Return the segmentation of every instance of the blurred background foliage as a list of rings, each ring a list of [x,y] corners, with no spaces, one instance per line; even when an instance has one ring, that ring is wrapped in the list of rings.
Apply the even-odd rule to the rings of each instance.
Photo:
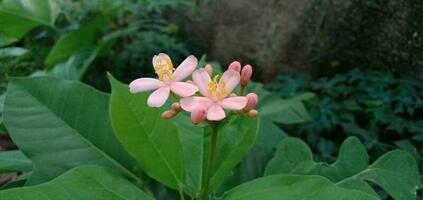
[[[390,150],[398,147],[413,153],[422,167],[423,139],[423,22],[423,1],[419,0],[205,0],[61,0],[57,5],[49,4],[39,8],[45,15],[34,15],[40,20],[20,24],[12,30],[5,30],[13,21],[0,21],[0,93],[4,92],[7,85],[7,76],[22,76],[48,74],[67,79],[80,80],[104,91],[111,90],[105,75],[108,70],[118,79],[127,82],[141,76],[153,75],[150,59],[159,52],[167,52],[176,64],[191,53],[199,57],[207,53],[207,61],[219,60],[214,66],[225,68],[233,59],[252,64],[256,73],[253,78],[259,83],[250,86],[249,90],[257,91],[260,96],[260,110],[262,114],[262,126],[255,147],[226,184],[229,187],[262,175],[267,161],[272,157],[276,143],[289,135],[302,138],[310,145],[317,159],[329,162],[334,161],[341,143],[349,136],[357,136],[362,140],[373,159]],[[16,18],[13,14],[1,12],[3,7],[13,6],[13,0],[2,0],[0,4],[0,17]],[[207,62],[203,56],[200,67]],[[19,6],[15,10],[20,13]],[[4,96],[0,96],[0,104]]]

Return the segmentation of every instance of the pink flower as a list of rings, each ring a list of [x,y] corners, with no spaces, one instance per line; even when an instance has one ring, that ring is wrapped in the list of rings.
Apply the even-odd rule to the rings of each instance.
[[[133,81],[129,84],[130,92],[133,93],[142,92],[151,90],[155,90],[149,97],[147,103],[150,107],[160,107],[164,105],[169,96],[170,91],[179,96],[183,97],[187,97],[191,96],[196,93],[198,89],[195,85],[185,82],[181,81],[192,74],[191,73],[195,70],[197,63],[197,59],[192,55],[188,57],[178,66],[176,70],[173,67],[173,65],[168,55],[163,53],[161,53],[153,57],[153,64],[155,71],[158,76],[158,79],[150,78],[140,78]]]
[[[206,116],[208,120],[213,121],[218,121],[224,119],[226,115],[223,109],[234,110],[241,110],[246,106],[247,102],[247,98],[242,96],[235,96],[233,97],[229,96],[234,88],[237,86],[240,81],[240,73],[232,69],[228,69],[228,70],[224,72],[220,80],[218,82],[218,76],[215,76],[212,80],[208,73],[205,69],[200,69],[195,71],[192,75],[193,80],[195,84],[198,88],[203,97],[199,96],[194,96],[181,99],[181,106],[184,110],[189,112],[193,112],[197,107],[202,106],[206,108]]]

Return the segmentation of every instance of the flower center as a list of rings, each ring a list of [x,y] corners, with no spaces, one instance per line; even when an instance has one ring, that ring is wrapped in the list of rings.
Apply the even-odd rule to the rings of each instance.
[[[173,74],[174,68],[172,63],[169,57],[165,56],[158,56],[155,60],[154,67],[155,71],[158,76],[160,81],[170,81],[174,80]]]
[[[229,94],[230,94],[230,91],[225,88],[226,84],[224,80],[220,80],[218,84],[218,81],[219,75],[216,75],[213,79],[213,80],[208,83],[208,96],[211,98],[215,97],[218,101],[219,100]]]

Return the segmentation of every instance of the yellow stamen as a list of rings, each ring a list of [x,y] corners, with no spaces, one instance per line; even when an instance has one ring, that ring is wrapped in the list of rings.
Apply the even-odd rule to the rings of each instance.
[[[226,84],[224,80],[221,80],[218,82],[219,75],[215,75],[217,76],[214,76],[213,80],[208,83],[208,96],[211,97],[214,95],[217,99],[221,99],[224,96],[228,95],[231,92],[225,88]]]
[[[155,60],[154,66],[156,74],[158,75],[159,79],[159,80],[163,81],[166,76],[169,80],[174,80],[173,74],[174,68],[172,63],[169,57],[167,56],[159,55]]]

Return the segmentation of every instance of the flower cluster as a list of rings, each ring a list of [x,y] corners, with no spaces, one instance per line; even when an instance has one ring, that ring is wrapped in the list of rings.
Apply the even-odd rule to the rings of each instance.
[[[213,71],[211,65],[207,64],[204,68],[196,69],[198,62],[196,58],[192,55],[188,57],[175,69],[169,56],[163,53],[161,53],[153,57],[153,65],[158,78],[140,78],[131,82],[129,86],[130,92],[134,93],[155,90],[149,97],[147,103],[151,107],[160,107],[164,105],[170,94],[176,97],[177,102],[173,104],[171,109],[166,111],[162,114],[162,118],[168,119],[173,117],[182,110],[186,111],[191,113],[191,120],[195,125],[205,120],[212,121],[220,121],[226,117],[225,110],[231,110],[237,113],[245,113],[247,116],[254,117],[258,115],[256,108],[258,97],[255,93],[250,93],[245,96],[241,93],[250,80],[253,71],[251,65],[246,65],[242,68],[240,63],[236,61],[231,63],[228,68],[221,76],[217,75],[213,75]],[[240,84],[240,91],[237,95],[233,90]],[[182,81],[190,76],[193,80]],[[180,99],[175,96],[181,97]]]

